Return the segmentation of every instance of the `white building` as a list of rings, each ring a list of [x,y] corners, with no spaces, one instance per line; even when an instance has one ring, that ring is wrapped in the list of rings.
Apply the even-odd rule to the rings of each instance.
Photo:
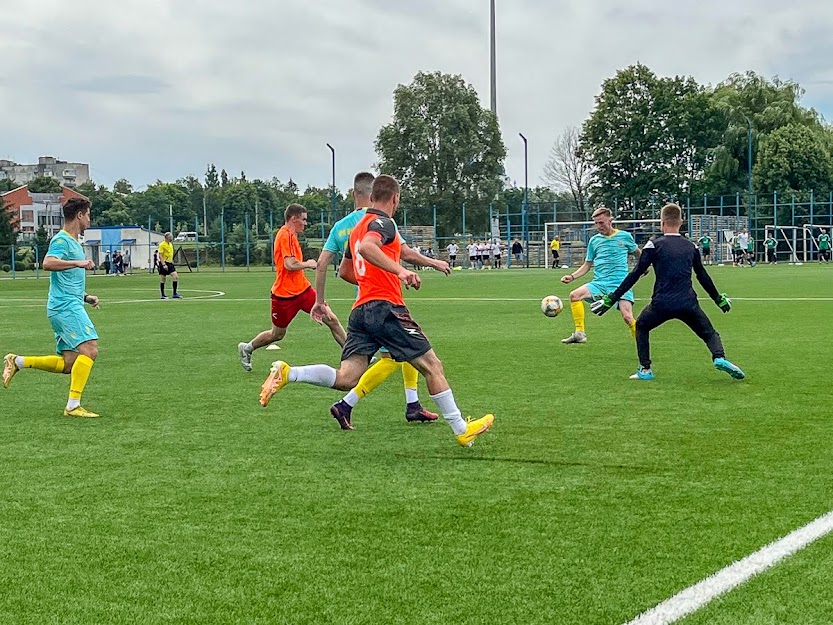
[[[93,260],[97,266],[101,266],[105,261],[113,258],[113,252],[118,251],[129,261],[129,265],[132,270],[151,270],[153,266],[153,256],[159,245],[164,239],[164,235],[141,226],[135,225],[126,226],[111,226],[93,227],[86,230],[84,234],[82,243],[87,257]]]
[[[10,160],[0,160],[0,180],[10,179],[19,185],[27,184],[36,177],[44,177],[56,179],[62,186],[71,188],[90,181],[89,164],[63,161],[51,156],[43,156],[38,158],[38,164],[19,164]]]

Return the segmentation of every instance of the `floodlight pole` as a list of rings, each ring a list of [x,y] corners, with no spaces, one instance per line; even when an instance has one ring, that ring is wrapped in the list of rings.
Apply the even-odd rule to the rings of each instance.
[[[529,240],[528,217],[528,142],[523,133],[518,133],[524,144],[524,196],[522,214],[522,218],[523,234],[525,242],[525,266],[529,268]]]
[[[496,75],[496,19],[495,0],[490,0],[490,73],[491,95],[491,112],[497,116],[497,98]]]
[[[330,143],[326,143],[327,146],[331,152],[332,160],[332,178],[331,201],[331,210],[330,223],[332,224],[336,215],[336,195],[335,197],[336,189],[336,152],[334,147]]]

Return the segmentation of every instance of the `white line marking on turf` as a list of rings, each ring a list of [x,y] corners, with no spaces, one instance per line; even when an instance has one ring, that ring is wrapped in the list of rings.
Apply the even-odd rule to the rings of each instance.
[[[833,531],[833,510],[817,519],[777,540],[666,600],[624,625],[668,625],[696,611],[719,596],[728,592],[795,553],[822,538]]]

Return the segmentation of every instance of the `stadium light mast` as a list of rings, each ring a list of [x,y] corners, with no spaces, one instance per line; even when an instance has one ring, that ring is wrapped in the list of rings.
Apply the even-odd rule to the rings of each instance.
[[[333,220],[336,214],[336,195],[335,197],[336,189],[336,152],[334,147],[330,143],[326,143],[327,146],[331,152],[332,160],[332,178],[331,201],[331,212],[330,223],[333,223]]]
[[[491,97],[491,112],[497,116],[497,98],[496,75],[496,15],[495,4],[496,0],[490,0],[490,75]]]
[[[528,216],[528,142],[523,133],[518,133],[524,144],[524,196],[522,214],[522,221],[525,246],[526,266],[529,267],[529,239]]]

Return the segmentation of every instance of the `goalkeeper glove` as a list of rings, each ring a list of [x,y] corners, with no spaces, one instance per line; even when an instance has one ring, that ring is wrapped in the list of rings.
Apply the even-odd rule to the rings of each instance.
[[[591,304],[591,312],[601,317],[604,314],[614,306],[614,303],[608,295],[604,295],[602,298],[595,301]]]
[[[720,299],[716,302],[718,306],[724,313],[728,313],[731,309],[732,305],[730,300],[725,293],[720,295]]]

